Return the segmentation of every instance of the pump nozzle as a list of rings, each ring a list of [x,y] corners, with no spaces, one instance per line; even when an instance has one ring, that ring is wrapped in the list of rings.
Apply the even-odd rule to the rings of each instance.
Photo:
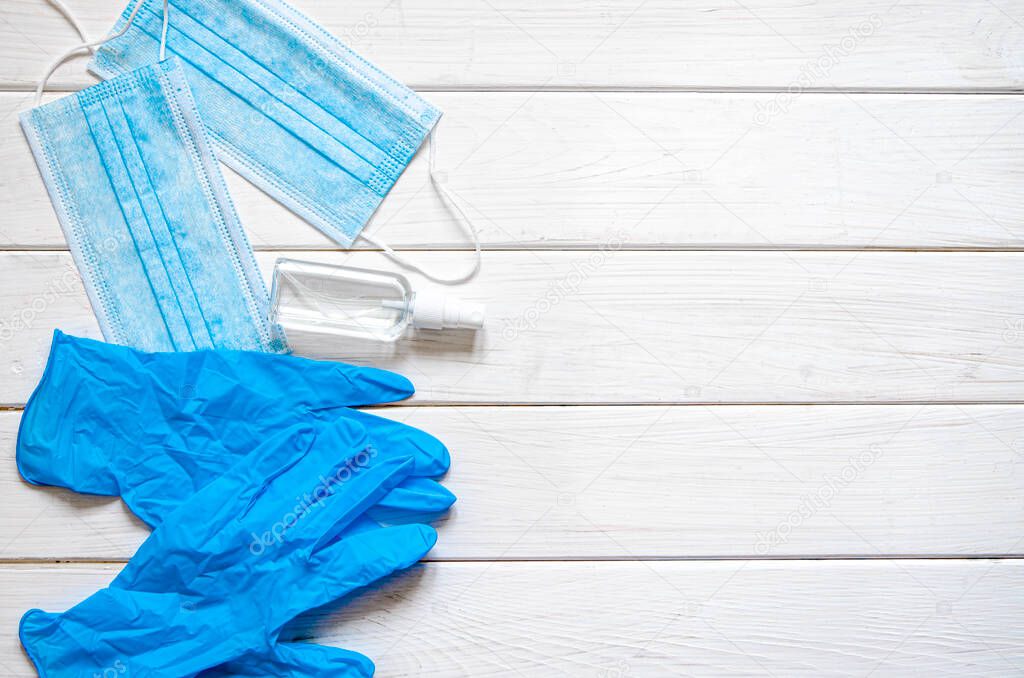
[[[432,289],[424,289],[416,292],[413,300],[411,312],[411,323],[414,328],[437,330],[458,328],[478,330],[484,326],[485,306],[479,303],[468,302]]]

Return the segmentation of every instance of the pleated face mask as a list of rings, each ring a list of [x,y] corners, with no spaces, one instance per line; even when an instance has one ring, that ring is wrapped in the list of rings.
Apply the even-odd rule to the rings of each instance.
[[[109,341],[148,351],[174,351],[215,348],[279,351],[285,349],[279,334],[267,321],[268,297],[248,242],[238,222],[179,62],[172,58],[107,81],[22,114],[21,121],[103,333]]]
[[[182,59],[192,90],[221,160],[344,247],[350,246],[436,123],[441,113],[412,91],[377,69],[305,16],[279,0],[172,0],[169,4],[169,29],[166,39],[167,52]],[[103,79],[158,61],[163,17],[163,0],[134,0],[125,11],[114,30],[123,34],[108,40],[98,51],[89,68]]]

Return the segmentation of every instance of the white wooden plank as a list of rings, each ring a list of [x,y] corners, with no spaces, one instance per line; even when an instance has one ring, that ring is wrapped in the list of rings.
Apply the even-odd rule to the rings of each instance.
[[[438,93],[430,97],[447,112],[438,135],[438,168],[478,225],[487,247],[573,247],[597,244],[614,235],[627,247],[683,248],[864,247],[1021,247],[1024,243],[1024,207],[1019,199],[1024,160],[1024,101],[1014,96],[808,94],[762,126],[757,118],[773,96],[765,94],[627,93]],[[26,93],[0,94],[0,203],[7,206],[0,218],[0,248],[66,246],[15,114],[30,105]],[[368,228],[394,245],[410,247],[467,247],[467,238],[428,183],[425,156],[420,153]],[[336,244],[229,171],[232,196],[256,248],[336,248]]]
[[[309,638],[363,652],[374,659],[380,676],[681,676],[1009,676],[1024,673],[1024,632],[1018,621],[1024,609],[1024,561],[912,561],[873,561],[549,563],[451,563],[422,565],[362,594],[336,611],[325,610],[288,628],[286,637]],[[8,676],[33,676],[14,634],[20,614],[30,607],[61,611],[109,581],[115,571],[99,566],[7,566],[0,568],[0,627],[4,634],[0,663]]]
[[[390,0],[355,0],[341,4],[314,0],[294,0],[296,4],[361,53],[402,80],[420,88],[517,87],[773,87],[968,88],[1019,88],[1024,82],[1024,60],[1021,55],[1024,15],[1021,4],[1003,0],[942,0],[927,2],[868,0],[781,5],[767,0],[751,0],[741,3],[707,0],[680,2],[673,0],[546,3],[541,0],[453,0],[442,3],[401,3]],[[32,87],[50,59],[80,41],[55,11],[41,0],[6,0],[0,15],[0,83]],[[93,38],[106,34],[123,4],[104,0],[76,0],[70,3]],[[59,72],[53,83],[58,86],[78,85],[88,80],[80,62]]]
[[[910,406],[891,406],[406,408],[377,411],[436,434],[452,449],[454,467],[444,482],[460,499],[449,517],[437,523],[442,535],[431,559],[598,559],[844,555],[1024,554],[1024,480],[1018,470],[1024,450],[1024,406]],[[0,521],[0,559],[128,559],[148,531],[116,501],[29,486],[18,477],[13,458],[18,413],[0,413],[0,488],[9,506]]]
[[[489,303],[487,324],[483,332],[422,333],[394,344],[293,335],[293,347],[301,354],[369,363],[403,372],[418,384],[417,402],[535,403],[778,403],[884,401],[1019,401],[1024,399],[1024,323],[1020,301],[1024,282],[1024,253],[637,252],[610,249],[590,252],[494,252],[485,254],[482,275],[460,291],[465,298]],[[53,328],[98,337],[96,322],[67,253],[5,253],[0,256],[0,340],[7,377],[0,385],[0,403],[22,404],[40,375]],[[371,268],[394,267],[378,253],[309,253],[304,257]],[[423,265],[450,273],[470,263],[469,252],[416,252]],[[263,271],[269,274],[275,255],[259,254]]]

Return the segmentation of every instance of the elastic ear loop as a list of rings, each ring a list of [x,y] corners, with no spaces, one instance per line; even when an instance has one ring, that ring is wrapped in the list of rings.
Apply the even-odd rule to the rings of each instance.
[[[124,27],[118,32],[96,41],[88,41],[83,28],[66,5],[60,0],[48,0],[62,14],[75,29],[84,42],[68,50],[52,62],[39,82],[36,88],[33,106],[38,106],[41,102],[44,89],[46,84],[55,71],[66,61],[80,52],[84,51],[92,53],[96,47],[125,34],[131,26],[144,1],[139,0],[129,16]],[[168,0],[163,0],[163,20],[159,53],[159,58],[161,62],[166,56],[166,45],[169,13]]]
[[[480,237],[474,224],[450,192],[438,179],[435,170],[435,149],[434,130],[427,136],[428,150],[429,177],[432,186],[445,203],[446,207],[456,216],[459,222],[471,236],[474,247],[474,263],[471,269],[463,275],[451,278],[440,277],[425,270],[420,266],[397,252],[386,243],[363,232],[357,236],[383,250],[384,254],[403,267],[418,272],[431,281],[447,285],[461,284],[472,279],[480,270],[482,257]]]
[[[90,42],[83,27],[73,14],[69,7],[61,0],[48,0],[64,17],[74,28],[83,42]],[[88,51],[93,52],[92,47]]]

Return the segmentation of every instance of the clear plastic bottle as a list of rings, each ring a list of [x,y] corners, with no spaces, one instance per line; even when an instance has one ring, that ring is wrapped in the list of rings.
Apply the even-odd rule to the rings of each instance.
[[[275,264],[271,299],[270,320],[289,330],[371,339],[392,342],[401,337],[409,326],[436,330],[452,328],[479,329],[484,325],[484,305],[466,302],[433,290],[414,291],[405,277],[394,273],[280,258]]]

